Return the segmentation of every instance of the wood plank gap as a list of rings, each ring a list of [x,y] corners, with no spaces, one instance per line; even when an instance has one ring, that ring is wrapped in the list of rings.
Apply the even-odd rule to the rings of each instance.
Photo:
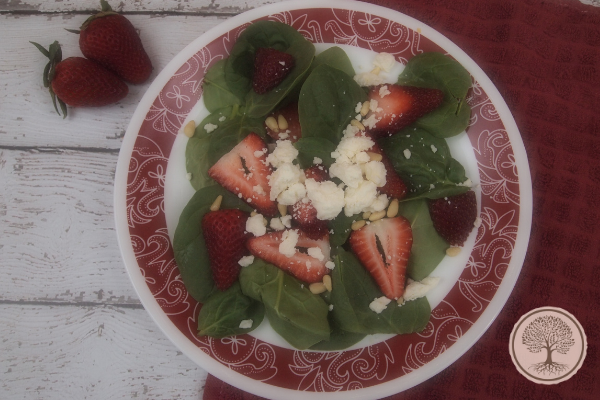
[[[56,154],[60,154],[72,151],[76,152],[93,153],[115,154],[119,154],[120,149],[115,149],[95,147],[67,147],[63,146],[57,147],[49,147],[27,146],[22,146],[0,145],[0,150],[24,151],[37,153]]]
[[[64,306],[87,307],[103,307],[101,308],[110,307],[116,308],[137,309],[144,309],[143,304],[129,303],[99,303],[87,301],[77,302],[46,301],[31,301],[20,300],[16,301],[10,300],[0,300],[0,305],[32,306]]]
[[[117,11],[121,14],[127,16],[141,15],[146,16],[164,17],[167,16],[187,16],[210,17],[226,17],[228,18],[237,15],[247,10],[227,12],[195,11],[159,11],[155,10],[151,11]],[[6,10],[0,10],[0,15],[23,15],[27,16],[32,15],[49,15],[53,16],[66,15],[91,15],[95,14],[100,10],[75,10],[67,12],[61,11],[50,11],[28,10],[14,10],[10,11]]]

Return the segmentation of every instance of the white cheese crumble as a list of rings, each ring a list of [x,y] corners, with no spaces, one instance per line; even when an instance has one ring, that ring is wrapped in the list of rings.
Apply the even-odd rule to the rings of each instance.
[[[344,206],[344,191],[338,187],[333,181],[317,182],[312,178],[306,179],[305,184],[308,198],[312,203],[313,207],[317,210],[317,218],[321,220],[330,220],[335,218],[340,213]]]
[[[207,123],[204,127],[205,131],[208,133],[210,133],[215,130],[218,126],[214,124],[210,123]]]
[[[323,162],[323,160],[322,159],[318,157],[314,157],[313,160],[313,164],[318,165],[322,164]]]
[[[257,214],[248,218],[246,222],[246,231],[253,234],[256,237],[264,235],[266,232],[266,227],[264,223],[264,218],[262,214]]]
[[[382,69],[383,71],[388,72],[393,68],[396,62],[396,61],[393,55],[385,52],[382,52],[377,54],[373,62],[373,65]]]
[[[269,185],[271,186],[270,197],[272,201],[276,200],[280,193],[281,193],[293,185],[300,182],[304,178],[304,174],[298,166],[291,163],[284,163],[278,168],[268,177]]]
[[[254,262],[254,257],[253,255],[249,255],[241,258],[238,262],[239,265],[243,267],[246,267],[250,265]]]
[[[253,321],[252,319],[247,319],[249,320],[242,320],[240,323],[239,328],[242,329],[249,329],[252,327]]]
[[[438,149],[437,148],[437,147],[432,144],[431,147],[431,149],[433,153],[436,153]]]
[[[223,122],[227,119],[226,118],[225,116],[221,116],[218,120],[221,122]]]
[[[265,194],[265,192],[261,185],[257,185],[253,187],[253,191],[260,195]]]
[[[363,181],[355,188],[349,187],[345,189],[344,204],[344,212],[346,216],[351,216],[363,212],[363,210],[369,207],[377,198],[377,187],[372,181]]]
[[[270,221],[270,225],[269,223],[270,228],[276,231],[281,231],[285,229],[285,227],[282,222],[280,218],[272,218]]]
[[[267,160],[274,168],[279,168],[283,164],[288,163],[292,163],[299,154],[298,150],[295,148],[290,140],[279,140],[276,142],[276,146],[272,153],[268,155]]]
[[[309,256],[310,256],[320,261],[323,261],[325,257],[324,256],[321,250],[321,248],[317,247],[311,247],[313,248],[308,248],[307,252]]]
[[[334,307],[333,303],[332,305],[331,303],[328,307],[329,311],[332,311]]]
[[[355,188],[363,181],[362,169],[359,165],[347,162],[337,162],[332,164],[329,170],[330,177],[337,177],[343,181],[347,186]]]
[[[282,224],[287,228],[291,228],[291,215],[285,215],[287,216],[282,216],[280,219]]]
[[[362,121],[363,124],[366,128],[373,129],[376,125],[380,118],[377,118],[376,114],[371,114],[369,117]]]
[[[290,131],[288,130],[284,131],[286,132],[282,132],[278,134],[279,139],[285,139],[289,138],[289,135]]]
[[[380,313],[387,308],[387,306],[391,301],[392,300],[384,296],[381,297],[377,298],[376,298],[369,304],[369,308],[373,311],[378,314]]]
[[[379,96],[382,98],[392,93],[388,90],[388,86],[386,85],[384,85],[380,87],[379,92]]]
[[[410,159],[411,155],[411,153],[409,149],[405,149],[403,152],[404,155],[406,159]]]
[[[439,283],[440,279],[439,277],[433,277],[429,276],[420,281],[421,282],[409,280],[407,285],[403,296],[405,301],[409,301],[417,299],[423,297],[433,288]]]
[[[300,183],[295,183],[278,195],[277,198],[278,203],[282,205],[292,205],[302,199],[306,196],[306,190],[304,185]]]
[[[386,171],[385,167],[383,163],[379,161],[370,161],[365,164],[365,178],[370,181],[374,183],[378,187],[383,187],[386,183]]]
[[[335,267],[335,263],[332,261],[327,261],[325,264],[326,268],[331,269],[329,270],[333,270]]]
[[[282,242],[279,246],[279,252],[289,258],[293,256],[297,252],[295,247],[298,241],[299,237],[297,230],[288,230],[282,233]]]
[[[365,72],[354,75],[355,82],[361,87],[368,86],[375,86],[384,83],[384,77],[379,75],[380,74],[375,74],[371,72]]]

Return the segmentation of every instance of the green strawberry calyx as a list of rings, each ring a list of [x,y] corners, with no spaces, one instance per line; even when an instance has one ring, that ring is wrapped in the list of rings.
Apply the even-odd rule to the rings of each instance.
[[[112,15],[119,15],[117,12],[113,11],[112,7],[110,6],[106,0],[100,0],[101,6],[101,11],[91,16],[87,19],[86,19],[80,28],[81,31],[86,29],[92,21],[100,18]]]
[[[62,60],[62,52],[59,42],[55,41],[50,45],[48,50],[39,44],[29,41],[50,60],[45,67],[43,73],[43,81],[44,87],[48,88],[52,99],[55,110],[60,115],[57,104],[57,100],[63,115],[63,120],[67,115],[67,108],[65,103],[61,99],[57,97],[52,88],[51,84],[55,75],[56,67]]]

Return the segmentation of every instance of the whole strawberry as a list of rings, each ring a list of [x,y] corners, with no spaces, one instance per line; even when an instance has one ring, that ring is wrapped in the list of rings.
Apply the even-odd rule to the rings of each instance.
[[[88,18],[80,28],[79,46],[84,56],[95,61],[114,72],[125,81],[135,84],[143,83],[149,78],[153,67],[136,30],[128,19],[112,10],[110,6],[105,0],[101,0],[102,11]]]
[[[66,104],[74,107],[88,107],[103,106],[115,103],[124,98],[128,93],[128,86],[114,74],[93,61],[80,57],[72,57],[62,60],[62,53],[59,43],[56,41],[50,45],[48,50],[36,43],[32,42],[43,54],[49,58],[49,63],[45,66],[43,78],[44,86],[48,88],[55,108],[58,114],[57,98],[64,118],[68,115]]]
[[[222,209],[206,213],[202,220],[201,226],[208,253],[213,278],[218,289],[223,291],[227,289],[237,280],[240,270],[239,260],[244,256],[248,254],[246,247],[246,241],[249,235],[245,231],[248,214],[237,209]]]
[[[459,195],[446,197],[428,201],[429,209],[431,218],[435,229],[448,243],[454,246],[462,246],[472,230],[477,216],[477,205],[475,193],[473,191],[469,191]]]

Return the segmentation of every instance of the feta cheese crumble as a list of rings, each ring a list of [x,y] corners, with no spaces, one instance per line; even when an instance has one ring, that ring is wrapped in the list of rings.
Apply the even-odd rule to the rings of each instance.
[[[333,270],[335,267],[335,263],[333,261],[329,261],[325,263],[326,268],[331,269],[329,270]]]
[[[249,329],[252,327],[253,321],[252,319],[247,319],[249,320],[242,320],[240,323],[239,328],[242,329]]]
[[[344,206],[344,191],[338,187],[333,181],[316,182],[314,179],[310,178],[305,181],[306,190],[308,199],[312,202],[313,207],[317,210],[317,218],[321,220],[330,220],[335,218],[340,213]]]
[[[323,261],[325,257],[324,256],[321,250],[321,248],[317,247],[311,247],[313,248],[308,248],[307,252],[309,256],[310,256],[320,261]]]
[[[382,52],[377,54],[373,62],[373,66],[378,67],[382,70],[386,72],[390,72],[390,71],[394,66],[396,62],[396,61],[393,55],[385,52]]]
[[[404,155],[406,159],[410,159],[411,155],[411,153],[409,149],[405,149],[403,152],[403,156]]]
[[[376,298],[369,304],[369,308],[373,311],[378,314],[380,313],[387,308],[387,306],[391,301],[392,300],[384,296],[381,297],[377,298]]]
[[[210,123],[209,123],[205,125],[204,128],[207,133],[210,133],[215,130],[218,126],[214,124]]]
[[[405,301],[409,301],[417,299],[423,297],[440,282],[440,277],[433,277],[429,276],[420,281],[415,281],[409,280],[407,285],[403,296]]]
[[[279,246],[279,252],[289,258],[293,256],[297,252],[295,247],[297,243],[299,238],[298,231],[294,230],[288,230],[283,233],[282,238],[282,242]]]
[[[254,236],[258,237],[266,234],[266,227],[264,223],[264,218],[262,214],[257,214],[248,218],[246,222],[246,231],[253,234]]]
[[[253,255],[249,255],[241,258],[238,262],[239,265],[243,267],[246,267],[250,265],[254,262],[254,257]]]

